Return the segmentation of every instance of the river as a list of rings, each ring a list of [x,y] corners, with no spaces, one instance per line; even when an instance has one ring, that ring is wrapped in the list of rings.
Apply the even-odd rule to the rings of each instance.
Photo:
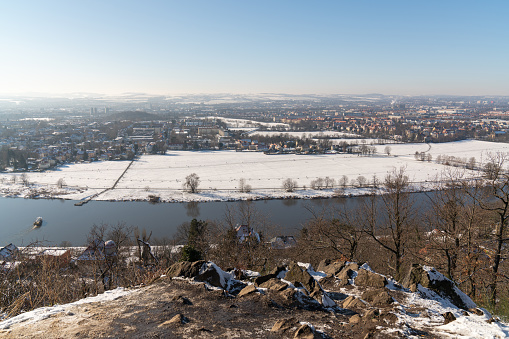
[[[296,234],[303,224],[313,217],[311,210],[319,213],[339,204],[343,205],[347,208],[352,208],[358,205],[366,197],[359,197],[303,200],[305,199],[244,201],[191,203],[161,203],[153,204],[146,202],[122,202],[92,201],[82,206],[74,206],[75,201],[63,200],[8,198],[0,197],[0,246],[4,246],[12,242],[19,247],[37,241],[43,241],[47,245],[59,246],[63,241],[69,242],[74,246],[81,246],[86,244],[87,236],[92,226],[104,224],[113,225],[124,223],[128,226],[138,227],[141,231],[144,227],[148,233],[152,232],[152,239],[159,238],[171,238],[175,233],[179,225],[194,218],[205,220],[219,221],[224,219],[227,208],[233,211],[240,209],[242,204],[250,204],[250,208],[264,217],[267,221],[276,226],[278,231],[283,235],[291,235]],[[43,218],[42,226],[34,229],[32,225],[35,220],[39,216]],[[416,201],[422,203],[424,193],[416,193]]]

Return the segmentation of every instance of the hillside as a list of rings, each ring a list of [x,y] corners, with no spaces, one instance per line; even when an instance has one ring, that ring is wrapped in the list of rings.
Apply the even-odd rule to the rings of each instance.
[[[412,338],[416,337],[445,338],[465,337],[476,338],[502,338],[509,336],[509,326],[495,319],[486,310],[478,309],[471,300],[433,268],[414,266],[405,279],[400,284],[389,278],[375,273],[365,264],[359,267],[356,263],[337,261],[322,261],[316,271],[309,265],[292,262],[265,275],[250,271],[224,271],[211,262],[198,261],[193,263],[185,262],[175,264],[161,277],[148,286],[133,288],[128,290],[118,289],[70,304],[39,309],[0,322],[0,338],[110,338],[140,338],[167,337],[190,338],[283,338],[287,337],[310,338]]]

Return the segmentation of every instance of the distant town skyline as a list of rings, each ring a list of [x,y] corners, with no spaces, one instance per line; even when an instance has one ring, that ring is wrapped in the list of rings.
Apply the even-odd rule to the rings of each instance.
[[[0,57],[0,94],[44,93],[50,95],[82,92],[110,95],[132,92],[165,95],[192,93],[229,93],[356,94],[377,93],[389,95],[509,95],[509,68],[507,64],[509,27],[506,19],[509,3],[501,0],[484,2],[464,1],[433,1],[419,2],[397,1],[324,1],[320,2],[294,1],[262,1],[252,2],[230,1],[97,1],[75,2],[50,0],[42,1],[21,1],[0,3],[0,41],[3,47]]]

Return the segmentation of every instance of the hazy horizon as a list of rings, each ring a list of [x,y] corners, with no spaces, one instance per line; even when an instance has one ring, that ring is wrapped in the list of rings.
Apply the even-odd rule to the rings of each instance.
[[[47,96],[77,94],[116,96],[131,93],[154,95],[247,94],[267,93],[317,95],[361,95],[374,93],[386,95],[417,96],[447,95],[460,96],[509,96],[509,68],[506,61],[509,48],[505,42],[509,32],[505,16],[509,7],[506,1],[475,2],[455,1],[442,2],[374,1],[357,2],[327,1],[312,3],[301,1],[260,1],[253,3],[234,1],[146,1],[93,1],[81,2],[28,0],[0,3],[0,10],[4,14],[0,23],[4,53],[0,54],[0,94],[13,96],[34,94]]]

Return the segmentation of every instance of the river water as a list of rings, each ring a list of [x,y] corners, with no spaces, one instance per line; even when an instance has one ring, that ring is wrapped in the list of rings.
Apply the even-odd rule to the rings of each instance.
[[[273,200],[190,203],[161,203],[153,204],[146,202],[122,202],[92,201],[82,206],[74,206],[75,201],[63,200],[8,198],[0,197],[0,247],[12,242],[19,247],[37,241],[43,241],[47,245],[57,246],[64,241],[70,242],[73,246],[81,246],[86,244],[87,237],[92,226],[101,224],[116,225],[120,223],[146,230],[147,234],[152,232],[152,238],[171,238],[175,233],[179,225],[194,219],[219,221],[224,220],[226,210],[236,211],[247,204],[276,228],[281,235],[295,235],[313,215],[310,210],[318,214],[339,206],[349,209],[358,206],[366,197],[303,200],[299,199],[289,200]],[[32,225],[38,216],[43,218],[42,226],[34,229]],[[422,206],[424,193],[415,193],[415,201]]]
[[[165,237],[171,238],[180,224],[195,218],[203,220],[214,220],[219,221],[223,219],[227,208],[231,210],[238,210],[242,204],[250,204],[250,208],[262,215],[271,223],[278,226],[281,233],[285,235],[295,234],[312,215],[308,209],[319,210],[339,202],[335,199],[295,200],[264,200],[248,202],[242,201],[226,202],[186,203],[163,203],[153,204],[146,202],[118,202],[92,201],[80,207],[74,206],[75,201],[62,200],[29,199],[15,198],[0,198],[0,247],[12,242],[18,246],[26,245],[35,241],[43,241],[48,245],[58,245],[64,241],[68,241],[74,246],[85,245],[88,233],[93,225],[124,223],[128,226],[137,226],[140,230],[144,228],[149,232],[153,233],[152,239]],[[33,229],[32,224],[39,215],[43,218],[43,225],[39,228]],[[355,204],[357,198],[342,199],[342,203]]]

